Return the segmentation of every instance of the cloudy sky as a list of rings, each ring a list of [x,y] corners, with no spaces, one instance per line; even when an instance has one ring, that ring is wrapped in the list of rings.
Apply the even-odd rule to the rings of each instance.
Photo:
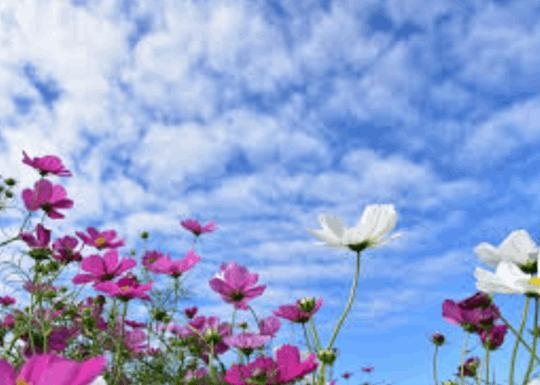
[[[338,369],[356,372],[364,365],[376,366],[371,378],[406,385],[426,383],[431,379],[429,334],[440,329],[452,337],[444,357],[447,376],[455,369],[461,334],[440,318],[440,302],[445,298],[461,298],[474,292],[473,269],[478,263],[471,249],[482,240],[497,244],[513,229],[526,228],[536,238],[539,234],[540,153],[535,151],[540,143],[540,7],[531,1],[307,0],[196,1],[180,0],[50,0],[2,0],[0,12],[0,173],[16,176],[24,185],[35,177],[21,166],[22,149],[32,155],[59,154],[76,176],[65,184],[76,203],[65,222],[50,225],[59,230],[83,229],[88,225],[117,229],[132,246],[141,230],[151,231],[151,245],[181,257],[190,243],[178,227],[179,220],[188,216],[218,222],[219,231],[205,238],[199,248],[204,260],[186,283],[196,291],[193,301],[207,304],[207,310],[224,311],[205,283],[223,261],[239,261],[258,273],[268,287],[266,296],[253,304],[264,313],[284,302],[307,295],[323,296],[326,302],[319,317],[325,331],[343,305],[354,263],[351,253],[318,246],[305,229],[317,227],[318,213],[333,213],[353,225],[368,203],[394,203],[399,213],[400,239],[385,247],[365,253],[357,303],[339,344],[342,360]],[[501,301],[510,318],[520,301]]]

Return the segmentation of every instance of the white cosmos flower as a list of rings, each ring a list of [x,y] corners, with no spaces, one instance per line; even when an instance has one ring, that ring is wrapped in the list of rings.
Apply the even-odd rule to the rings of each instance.
[[[348,248],[358,252],[363,250],[368,247],[374,247],[398,236],[394,235],[388,238],[388,233],[394,229],[397,221],[397,213],[394,206],[390,204],[374,204],[369,205],[365,208],[361,217],[355,226],[350,228],[346,228],[341,220],[337,217],[321,214],[318,219],[322,229],[310,230],[310,233],[325,243],[331,246]]]
[[[525,229],[512,231],[497,248],[489,243],[483,242],[476,246],[474,250],[478,257],[484,262],[495,267],[500,261],[507,261],[515,263],[522,267],[531,267],[536,261],[538,257],[538,247]]]
[[[476,284],[477,289],[483,292],[490,293],[517,294],[533,294],[540,295],[540,278],[523,272],[520,267],[514,263],[506,261],[502,261],[497,266],[495,272],[488,271],[481,268],[476,268],[474,274],[477,281]]]

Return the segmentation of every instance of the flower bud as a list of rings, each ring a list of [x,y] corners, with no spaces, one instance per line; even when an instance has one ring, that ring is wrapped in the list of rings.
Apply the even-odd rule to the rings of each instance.
[[[445,342],[445,337],[442,333],[436,332],[437,333],[433,333],[431,337],[431,341],[434,345],[438,346],[442,346]]]
[[[315,297],[305,297],[301,299],[300,299],[298,303],[299,308],[303,311],[306,312],[310,312],[314,309],[316,305],[316,301]]]
[[[332,350],[326,349],[322,349],[317,352],[317,357],[321,362],[326,364],[328,365],[332,365],[335,361],[337,357],[337,354],[335,349],[330,349]]]

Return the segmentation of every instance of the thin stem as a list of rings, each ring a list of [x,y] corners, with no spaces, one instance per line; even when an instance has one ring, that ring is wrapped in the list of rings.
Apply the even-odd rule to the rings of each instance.
[[[512,352],[511,360],[511,364],[509,372],[509,385],[514,385],[515,367],[520,340],[526,325],[527,316],[530,303],[530,297],[527,296],[524,305],[518,333],[519,334],[516,338]]]
[[[467,351],[467,347],[469,336],[469,332],[465,331],[465,336],[464,341],[461,352],[461,357],[460,374],[459,372],[460,380],[460,384],[463,385],[465,384],[465,378],[464,374],[465,366],[465,356]]]
[[[524,384],[528,383],[534,366],[534,356],[536,352],[537,345],[538,339],[538,332],[537,327],[538,329],[539,306],[539,301],[538,297],[534,297],[534,303],[535,307],[534,309],[533,332],[532,350],[524,381]]]
[[[435,345],[435,350],[433,355],[432,368],[433,373],[434,385],[438,385],[439,381],[438,382],[437,363],[437,358],[439,347],[439,345]]]
[[[335,327],[327,347],[327,350],[330,350],[332,348],[336,338],[354,302],[356,290],[358,284],[358,280],[360,271],[361,252],[357,252],[356,259],[356,265],[352,284],[350,290],[349,297],[345,308]]]
[[[308,332],[305,323],[302,323],[302,327],[304,334],[305,342],[307,347],[310,352],[313,352],[313,349],[310,343]]]
[[[259,325],[259,320],[254,310],[251,306],[248,306],[249,309],[254,319],[257,326]]]
[[[17,240],[20,239],[20,234],[22,231],[26,226],[31,216],[31,212],[28,212],[21,225],[17,234],[17,235],[14,236],[8,239],[3,241],[0,243],[0,247],[6,246],[7,245],[12,242]]]
[[[521,336],[511,324],[503,317],[505,316],[500,315],[500,318],[505,324],[509,328],[519,341],[529,352],[530,353],[534,355],[534,359],[538,362],[540,363],[540,359],[532,349],[524,340]]]
[[[489,385],[490,371],[490,350],[487,346],[485,349],[485,381],[486,385]]]
[[[312,329],[312,333],[314,338],[315,343],[315,347],[319,350],[322,348],[321,344],[316,327],[316,326],[313,320],[313,317],[311,317],[309,321]]]

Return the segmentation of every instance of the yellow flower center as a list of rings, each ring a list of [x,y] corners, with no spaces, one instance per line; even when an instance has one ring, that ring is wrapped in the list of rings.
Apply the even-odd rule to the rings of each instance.
[[[540,277],[533,277],[529,279],[529,284],[535,285],[536,286],[540,286]]]
[[[20,378],[16,380],[16,385],[31,385],[30,383],[26,382],[27,381],[22,378]]]
[[[95,242],[96,246],[101,247],[105,245],[107,241],[105,237],[101,236],[97,238],[96,237]]]

